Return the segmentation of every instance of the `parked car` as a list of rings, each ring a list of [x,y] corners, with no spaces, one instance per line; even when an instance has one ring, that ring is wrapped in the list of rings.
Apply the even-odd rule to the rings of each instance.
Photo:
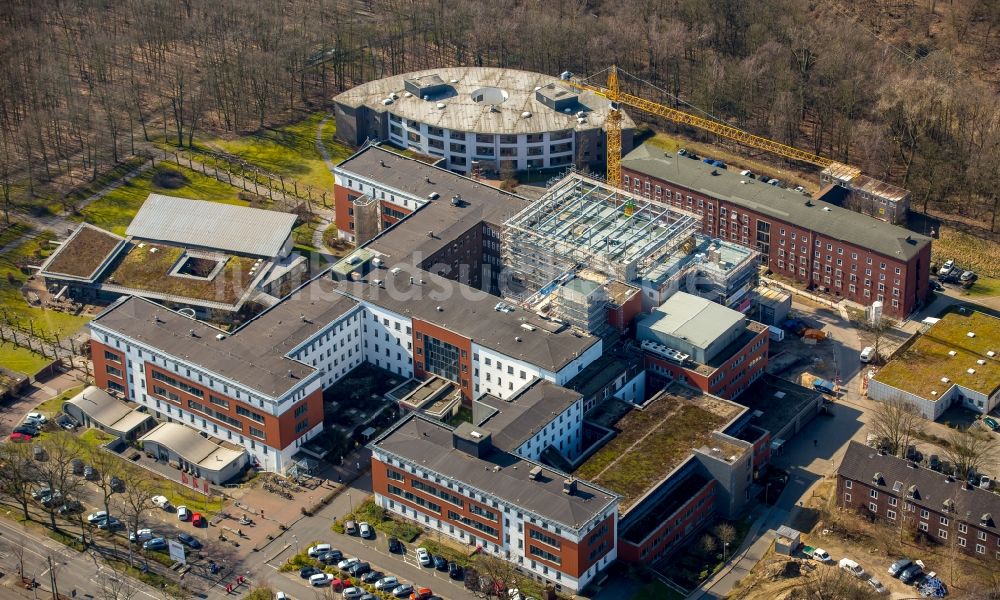
[[[49,419],[42,414],[38,412],[29,412],[25,418],[25,422],[35,423],[39,425],[43,425],[47,423]]]
[[[32,492],[32,498],[37,501],[40,501],[52,495],[52,490],[47,487],[43,488],[40,488]]]
[[[320,570],[315,567],[311,566],[305,566],[300,569],[299,572],[300,577],[304,579],[308,579],[314,575],[321,572]]]
[[[809,557],[820,562],[828,562],[832,560],[831,557],[827,551],[821,548],[813,548],[811,552],[809,552]]]
[[[359,577],[364,574],[371,570],[370,563],[362,561],[350,565],[347,571],[351,576],[355,577]]]
[[[870,346],[865,346],[861,352],[859,358],[862,363],[868,363],[872,362],[875,358],[875,351],[874,347]]]
[[[97,511],[88,515],[87,519],[89,523],[94,524],[107,518],[109,514],[105,511]]]
[[[924,574],[922,568],[918,565],[912,564],[899,573],[899,577],[900,581],[905,584],[913,584],[919,580]]]
[[[154,532],[150,528],[145,528],[129,533],[129,540],[132,542],[144,542],[154,538],[155,536]]]
[[[949,259],[939,268],[938,275],[941,276],[946,275],[952,271],[955,267],[955,263],[954,259]]]
[[[37,427],[27,424],[23,424],[18,426],[13,429],[13,433],[17,433],[33,437],[37,437],[40,433]]]
[[[987,489],[987,490],[991,488],[992,482],[991,478],[987,475],[980,475],[979,487],[983,489]]]
[[[463,568],[454,562],[450,562],[448,568],[449,578],[456,580],[460,580],[463,578],[464,572]]]
[[[373,529],[369,523],[365,522],[360,522],[358,525],[359,529],[359,533],[360,537],[365,538],[370,538],[374,537]]]
[[[308,578],[310,585],[316,587],[329,586],[333,578],[332,574],[320,572],[312,575]]]
[[[930,455],[928,464],[929,468],[935,471],[940,471],[942,467],[940,459],[937,454]]]
[[[63,502],[63,495],[59,492],[54,492],[54,493],[41,499],[41,503],[44,507],[48,508],[52,508],[58,506]]]
[[[324,552],[320,553],[316,558],[325,564],[333,564],[338,562],[343,559],[343,553],[338,550],[331,550]]]
[[[361,582],[369,584],[373,584],[384,577],[384,573],[377,571],[371,570],[361,576]]]
[[[344,525],[345,533],[349,535],[357,535],[358,531],[356,522],[352,520],[347,520]]]
[[[416,550],[417,559],[420,565],[424,567],[428,567],[432,566],[432,558],[429,552],[425,548],[421,547]]]
[[[959,280],[964,283],[965,282],[970,282],[975,281],[978,277],[975,272],[970,270],[966,270],[959,275]]]
[[[361,562],[360,559],[352,557],[342,560],[337,564],[337,568],[342,571],[345,571],[355,564]]]
[[[201,549],[203,544],[190,534],[186,533],[181,533],[177,535],[177,540],[183,544],[193,549]]]
[[[9,439],[10,441],[15,443],[30,442],[33,436],[21,433],[15,433],[10,434]]]
[[[865,573],[864,569],[854,560],[848,558],[844,558],[839,561],[839,567],[842,569],[859,578],[863,577]]]
[[[143,549],[155,551],[159,550],[163,550],[167,548],[167,544],[165,539],[161,537],[155,537],[143,543]]]
[[[934,280],[930,280],[929,283],[929,287],[934,291],[942,291],[945,289],[944,288],[938,281]]]
[[[410,600],[426,600],[432,597],[434,592],[429,588],[423,587],[410,594]]]
[[[114,517],[108,517],[98,522],[97,525],[98,529],[105,530],[114,530],[123,527],[123,525],[120,520]]]
[[[879,594],[883,594],[887,593],[887,589],[876,577],[871,577],[867,580],[869,585],[873,591]]]
[[[201,527],[205,525],[205,520],[202,514],[198,512],[194,512],[191,517],[191,521],[193,526],[197,527]]]
[[[170,503],[166,496],[160,495],[152,497],[151,501],[155,506],[164,510],[168,510],[172,507]]]
[[[444,557],[439,555],[434,557],[434,566],[436,570],[441,571],[448,571],[448,561]]]
[[[770,185],[777,187],[781,187],[781,183],[782,183],[780,179],[771,179],[767,182],[769,186]]]
[[[392,595],[402,598],[407,596],[413,592],[413,586],[410,584],[404,584],[399,585],[391,591]]]
[[[354,600],[358,599],[365,594],[364,590],[360,587],[352,586],[353,587],[348,587],[343,590],[342,595],[345,600]]]
[[[990,428],[992,431],[996,431],[1000,430],[1000,424],[997,420],[992,417],[987,416],[982,419],[983,424]]]
[[[395,537],[390,537],[388,541],[388,548],[389,552],[394,553],[402,553],[403,550],[403,546],[399,539]]]
[[[75,500],[67,500],[60,506],[58,510],[58,514],[63,515],[73,514],[83,511],[83,506],[79,501]]]
[[[320,543],[322,544],[317,544],[308,548],[307,555],[312,558],[317,558],[321,554],[332,550],[331,544],[327,543]]]
[[[386,591],[394,589],[400,583],[397,577],[393,576],[387,576],[380,579],[375,582],[374,586],[376,590]]]
[[[191,512],[186,506],[182,505],[177,507],[177,516],[178,520],[183,521],[188,521],[191,517]]]
[[[83,475],[86,480],[93,480],[97,478],[97,474],[96,469],[92,466],[87,465],[83,471]]]

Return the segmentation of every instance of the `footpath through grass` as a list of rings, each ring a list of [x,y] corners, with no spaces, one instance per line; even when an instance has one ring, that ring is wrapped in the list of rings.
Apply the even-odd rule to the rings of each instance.
[[[52,417],[61,411],[62,406],[64,402],[78,394],[84,389],[83,385],[68,389],[62,393],[47,400],[37,406],[36,410],[44,415],[48,417]]]
[[[298,121],[276,128],[265,128],[245,136],[230,138],[201,138],[196,144],[206,149],[220,151],[236,156],[271,173],[293,179],[301,185],[313,186],[315,193],[333,192],[334,179],[316,146],[316,130],[326,113],[313,113]],[[322,138],[333,163],[337,164],[351,155],[354,150],[334,139],[336,131],[335,119],[331,118],[323,125]]]
[[[77,218],[120,235],[124,235],[128,225],[150,193],[154,193],[245,206],[249,204],[239,198],[240,189],[174,163],[160,162],[156,167],[148,170],[138,177],[126,183],[83,209]],[[186,181],[182,186],[170,189],[158,186],[154,181],[156,174],[169,170],[175,171],[183,175]]]

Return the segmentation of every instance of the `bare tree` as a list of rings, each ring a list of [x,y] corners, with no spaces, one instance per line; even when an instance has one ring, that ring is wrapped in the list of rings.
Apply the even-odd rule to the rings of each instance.
[[[966,480],[974,473],[978,474],[982,466],[988,461],[993,459],[993,453],[996,448],[996,444],[991,435],[986,432],[971,428],[964,430],[954,429],[948,436],[948,445],[944,450],[944,454],[955,466],[958,476]]]
[[[128,531],[135,532],[139,530],[145,519],[147,511],[155,507],[151,499],[157,494],[146,474],[133,466],[129,466],[121,472],[121,478],[124,484],[124,490],[121,495],[123,520],[126,524]],[[129,564],[133,566],[133,545],[129,543]]]
[[[102,600],[131,600],[139,596],[141,591],[136,581],[125,573],[124,570],[117,568],[113,563],[109,563],[109,565],[101,567],[97,577],[97,581],[99,588],[98,598]]]
[[[20,508],[24,519],[27,520],[31,518],[28,508],[32,492],[40,476],[35,462],[32,457],[32,448],[29,444],[8,443],[0,445],[0,467],[3,471],[4,476],[0,478],[0,498],[9,500]]]
[[[56,431],[48,434],[41,439],[40,445],[44,452],[44,460],[37,461],[37,467],[40,478],[53,492],[48,502],[43,502],[50,518],[50,524],[53,530],[58,530],[56,518],[59,507],[71,498],[78,495],[83,486],[82,480],[73,473],[73,460],[80,456],[81,448],[79,442],[75,436],[63,431]]]
[[[891,319],[885,317],[881,317],[876,321],[866,319],[853,321],[855,328],[863,332],[863,337],[871,340],[871,346],[874,352],[870,362],[877,365],[881,363],[885,357],[885,343],[887,338],[890,333],[896,326],[896,322]]]
[[[524,594],[538,596],[536,584],[516,571],[513,563],[485,553],[481,553],[477,556],[474,567],[480,578],[479,585],[473,591],[475,597],[484,599],[497,598],[509,599],[508,590],[516,588]]]
[[[885,443],[893,455],[901,456],[905,451],[920,421],[920,417],[914,407],[906,402],[898,400],[890,400],[877,403],[875,410],[871,412],[869,424],[870,431],[878,438],[880,444]]]
[[[818,569],[816,578],[806,584],[795,589],[790,598],[805,600],[874,600],[880,597],[864,583],[841,569]]]
[[[91,450],[89,454],[90,464],[94,467],[96,476],[93,482],[98,488],[101,494],[102,504],[109,520],[112,516],[111,499],[116,494],[123,469],[123,462],[119,457],[108,451],[98,447]],[[113,544],[117,550],[117,536],[112,536]]]

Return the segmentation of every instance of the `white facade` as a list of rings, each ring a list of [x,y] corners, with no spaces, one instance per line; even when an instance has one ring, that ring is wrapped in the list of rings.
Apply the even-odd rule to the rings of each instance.
[[[583,425],[583,399],[581,398],[557,415],[556,415],[540,430],[516,449],[515,453],[520,456],[533,461],[538,461],[543,451],[550,445],[559,450],[563,456],[572,461],[579,456],[582,449]]]
[[[401,218],[403,214],[407,214],[416,210],[431,200],[427,198],[418,198],[411,194],[373,180],[357,176],[356,174],[345,175],[335,168],[334,175],[336,185],[356,192],[360,195],[368,195],[378,200],[407,211],[404,213],[388,215],[397,218]],[[338,237],[354,242],[354,233],[338,229]],[[378,208],[380,216],[383,210],[380,204]]]
[[[935,400],[930,400],[904,390],[886,384],[875,379],[871,379],[868,384],[867,395],[871,400],[904,402],[912,406],[923,417],[929,420],[936,420],[951,406],[958,405],[978,413],[987,414],[1000,404],[1000,390],[990,398],[984,393],[966,388],[953,383],[950,387]]]
[[[282,471],[291,466],[290,459],[303,444],[323,430],[323,422],[318,422],[286,448],[281,449],[268,444],[262,423],[259,428],[260,436],[244,435],[207,419],[197,411],[180,408],[146,393],[154,383],[146,381],[145,365],[148,361],[159,370],[191,380],[206,388],[253,406],[254,411],[278,417],[307,396],[321,388],[322,380],[318,372],[302,379],[300,383],[279,398],[268,397],[226,378],[191,365],[187,361],[166,355],[119,334],[103,329],[99,323],[90,323],[92,339],[123,352],[125,361],[124,370],[128,384],[129,399],[147,407],[157,419],[180,422],[194,429],[239,445],[247,449],[265,470]],[[201,404],[211,410],[211,405],[206,397]],[[244,419],[253,429],[258,429],[253,421]]]
[[[571,129],[541,133],[519,134],[474,133],[448,129],[402,118],[389,112],[389,140],[396,145],[422,154],[446,159],[446,168],[463,173],[469,173],[475,160],[492,170],[500,170],[506,167],[516,170],[568,167],[573,163],[576,150],[576,132]]]
[[[365,318],[362,330],[365,360],[376,366],[396,373],[404,377],[413,377],[412,322],[409,318],[370,304],[365,303]]]
[[[362,325],[365,313],[361,307],[357,307],[301,343],[288,354],[289,357],[318,369],[321,373],[323,389],[328,388],[354,368],[364,362],[365,356],[362,346]]]
[[[618,502],[613,504],[602,514],[592,519],[582,528],[577,530],[549,520],[496,496],[434,472],[427,471],[426,468],[376,450],[372,455],[376,460],[447,487],[449,491],[495,508],[500,513],[502,524],[499,538],[505,541],[502,545],[488,541],[440,519],[436,516],[401,504],[391,497],[376,493],[375,502],[385,509],[471,546],[481,546],[484,551],[511,562],[519,569],[533,576],[574,592],[586,586],[594,576],[617,558],[617,540],[608,553],[586,571],[582,577],[574,578],[534,561],[527,552],[528,542],[525,532],[525,522],[553,533],[558,529],[558,537],[578,545],[602,522],[610,515],[615,515],[613,522],[617,524]]]

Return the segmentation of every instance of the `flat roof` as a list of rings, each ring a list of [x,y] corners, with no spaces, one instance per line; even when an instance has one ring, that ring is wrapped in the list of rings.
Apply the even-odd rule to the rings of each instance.
[[[624,373],[628,373],[629,369],[637,367],[642,360],[637,354],[632,356],[615,353],[605,353],[600,357],[591,363],[566,383],[566,387],[578,391],[582,396],[586,397],[601,390]]]
[[[634,407],[612,426],[619,434],[585,461],[573,474],[607,488],[623,496],[621,507],[624,512],[640,498],[654,488],[698,449],[707,446],[720,448],[724,454],[739,453],[742,449],[731,450],[720,447],[721,442],[711,434],[723,428],[747,409],[735,403],[704,393],[674,381],[641,408]]]
[[[401,315],[431,323],[512,358],[525,361],[552,372],[557,372],[594,345],[600,342],[599,338],[567,328],[553,333],[540,327],[529,330],[521,327],[526,321],[534,319],[534,313],[520,308],[508,313],[498,311],[494,308],[502,299],[467,285],[423,270],[406,263],[387,263],[385,268],[369,272],[366,281],[355,282],[347,281],[338,282],[337,290],[351,297],[366,301]],[[382,280],[383,288],[373,283],[376,279]],[[401,270],[394,276],[390,270],[397,267]]]
[[[66,276],[87,281],[93,281],[100,275],[101,267],[109,263],[125,243],[125,238],[86,223],[81,223],[73,232],[42,265],[40,271],[43,276]]]
[[[208,251],[190,251],[185,247],[172,244],[132,241],[115,264],[107,270],[101,281],[102,288],[120,292],[154,296],[181,302],[187,300],[218,304],[224,306],[238,306],[255,287],[254,283],[271,267],[270,262],[255,258]],[[189,261],[193,258],[198,263],[207,265],[212,262],[221,265],[205,277],[188,275],[178,272],[181,260]]]
[[[338,165],[335,170],[344,177],[355,176],[378,182],[380,186],[395,189],[419,199],[426,204],[398,224],[384,231],[368,243],[364,248],[400,260],[412,254],[427,257],[444,247],[476,225],[484,221],[499,227],[505,220],[528,204],[527,199],[444,169],[398,154],[377,146],[370,146],[360,151]],[[456,194],[462,201],[461,206],[454,206],[451,201]],[[430,200],[431,194],[437,194],[438,200]],[[435,237],[427,236],[431,231]]]
[[[540,431],[557,416],[566,410],[582,397],[579,393],[545,380],[538,380],[509,401],[490,395],[484,395],[476,401],[493,409],[493,413],[476,425],[491,432],[494,445],[507,452],[513,452],[531,437]]]
[[[352,107],[366,106],[379,113],[387,112],[402,118],[456,131],[509,134],[572,130],[581,131],[602,128],[609,112],[609,104],[607,100],[591,92],[580,92],[578,102],[569,113],[553,110],[536,99],[535,89],[553,84],[564,86],[557,77],[514,69],[494,67],[448,67],[411,72],[364,83],[333,97],[336,103]],[[445,84],[442,90],[431,94],[428,100],[405,93],[406,80],[415,81],[425,85],[432,81]],[[623,112],[622,124],[623,128],[634,128],[634,122]],[[577,117],[577,111],[585,111],[586,117],[582,124]],[[391,94],[398,96],[388,105],[382,104]],[[528,118],[522,115],[526,112],[532,113]]]
[[[127,228],[126,234],[136,238],[154,240],[177,244],[213,248],[246,255],[273,257],[280,253],[293,227],[297,217],[293,214],[234,205],[154,194],[150,194]]]
[[[1000,388],[1000,319],[978,311],[969,311],[965,315],[955,312],[949,313],[932,325],[910,345],[895,355],[893,359],[876,373],[875,380],[934,402],[955,384],[991,396]],[[975,337],[969,337],[970,331]]]
[[[187,461],[212,471],[221,471],[244,455],[245,451],[229,448],[201,436],[193,429],[179,423],[164,422],[158,425],[142,437],[140,441],[151,441],[167,447],[182,457]]]
[[[141,297],[124,297],[111,305],[92,321],[94,325],[128,337],[270,397],[276,398],[298,385],[302,379],[313,374],[314,368],[285,357],[286,353],[341,315],[352,309],[358,303],[334,291],[336,283],[326,278],[317,278],[305,284],[280,303],[262,313],[230,334],[201,321],[187,317]]]
[[[906,261],[915,256],[932,241],[928,237],[856,212],[817,200],[810,200],[798,192],[769,185],[741,176],[736,172],[711,166],[701,161],[669,154],[649,144],[644,144],[629,152],[622,160],[622,166],[708,195],[813,231],[821,235],[869,249],[882,255]]]
[[[453,429],[442,423],[426,419],[414,413],[401,420],[369,445],[375,452],[382,451],[401,457],[451,479],[495,496],[542,517],[574,529],[579,529],[611,507],[619,497],[585,481],[577,481],[577,492],[569,496],[563,492],[563,482],[568,476],[549,467],[523,459],[511,453],[495,448],[482,459],[453,448]],[[530,471],[537,466],[542,467],[542,475],[534,480],[529,478]]]
[[[822,396],[820,392],[766,373],[738,396],[737,402],[746,406],[755,413],[753,420],[754,424],[774,434],[778,432],[791,422],[794,417],[799,414],[806,405],[815,401]]]
[[[654,331],[677,338],[681,338],[700,348],[706,348],[723,334],[747,318],[742,313],[706,299],[684,292],[676,292],[640,323]]]

